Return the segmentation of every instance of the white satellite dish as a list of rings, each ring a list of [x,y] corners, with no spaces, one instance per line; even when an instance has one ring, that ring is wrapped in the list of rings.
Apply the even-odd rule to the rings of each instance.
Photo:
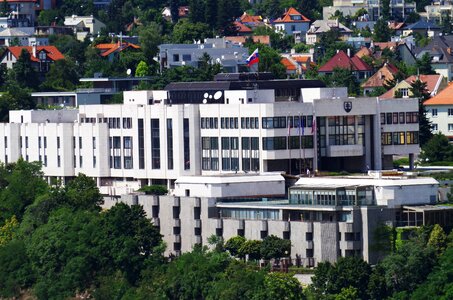
[[[127,69],[127,70],[126,72],[129,77],[131,74],[131,69]]]
[[[221,91],[217,91],[214,95],[214,99],[217,100],[219,100],[221,98],[222,94],[222,92]]]

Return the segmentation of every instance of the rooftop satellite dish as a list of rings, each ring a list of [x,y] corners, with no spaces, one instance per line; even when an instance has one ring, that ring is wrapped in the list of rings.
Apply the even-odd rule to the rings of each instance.
[[[131,74],[131,69],[127,69],[127,70],[126,72],[129,77]]]

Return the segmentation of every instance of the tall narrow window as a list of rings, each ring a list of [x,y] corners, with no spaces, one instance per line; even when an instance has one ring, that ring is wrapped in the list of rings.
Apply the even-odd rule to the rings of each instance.
[[[155,169],[159,169],[160,167],[160,136],[159,119],[151,119],[151,148],[152,164],[152,168]]]
[[[167,161],[168,169],[173,169],[173,130],[172,119],[167,119]]]
[[[138,119],[138,134],[139,160],[139,169],[144,169],[145,165],[145,161],[144,156],[145,158],[144,151],[144,123],[143,119]]]
[[[189,124],[189,120],[188,118],[184,118],[183,123],[183,134],[184,158],[184,169],[186,170],[190,169],[190,147]]]

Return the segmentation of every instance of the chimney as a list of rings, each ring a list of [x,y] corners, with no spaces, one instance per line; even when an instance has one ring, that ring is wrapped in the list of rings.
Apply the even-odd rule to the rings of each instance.
[[[448,47],[447,50],[448,54],[450,54],[451,56],[452,52],[451,54],[452,50],[451,47]]]
[[[36,43],[33,43],[32,48],[32,53],[33,57],[35,57],[36,59],[37,55],[37,48]]]
[[[350,57],[351,57],[351,52],[349,47],[347,50],[347,56]]]

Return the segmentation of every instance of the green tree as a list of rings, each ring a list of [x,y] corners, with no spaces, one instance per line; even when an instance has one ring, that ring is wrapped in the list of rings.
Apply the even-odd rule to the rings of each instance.
[[[262,242],[258,240],[247,240],[242,244],[238,250],[238,256],[243,257],[247,257],[248,255],[248,259],[254,261],[261,259],[261,246]]]
[[[291,241],[289,240],[282,239],[274,235],[270,235],[265,238],[262,242],[260,251],[263,258],[268,260],[274,258],[276,259],[290,256],[291,252]]]
[[[94,277],[100,269],[105,252],[99,248],[98,241],[104,238],[100,229],[100,219],[96,213],[79,210],[75,211],[67,208],[62,208],[52,213],[48,223],[41,226],[35,231],[27,245],[27,254],[30,258],[33,270],[37,276],[34,291],[38,299],[61,299],[76,295],[76,291],[82,291],[92,285]]]
[[[172,39],[174,43],[193,43],[194,40],[199,40],[203,41],[206,38],[212,37],[212,31],[208,24],[202,23],[191,23],[186,19],[182,19],[174,26],[173,33],[173,37]]]
[[[158,24],[154,23],[154,22],[140,28],[139,33],[139,41],[144,55],[146,59],[145,61],[149,64],[154,61],[153,58],[157,56],[159,50],[158,45],[162,44],[162,31]]]
[[[393,293],[404,292],[411,292],[423,282],[431,271],[435,263],[435,257],[433,249],[431,247],[427,247],[423,239],[418,238],[407,241],[397,248],[396,252],[387,256],[382,260],[381,265],[384,271],[384,277],[389,291]]]
[[[232,260],[225,270],[212,284],[207,295],[206,299],[224,300],[235,299],[241,300],[250,299],[261,299],[260,296],[266,293],[264,291],[265,271],[257,271],[248,267],[246,264],[240,261]]]
[[[238,256],[240,255],[239,250],[243,245],[246,241],[246,240],[244,237],[240,236],[236,236],[227,240],[224,246],[225,250],[229,251],[229,253],[233,256]]]
[[[206,299],[210,291],[210,286],[216,279],[221,277],[231,260],[227,253],[209,252],[207,249],[197,245],[192,251],[182,254],[179,258],[169,265],[159,287],[162,291],[161,298],[170,299]],[[154,296],[150,298],[158,298]]]
[[[435,74],[435,73],[432,68],[430,53],[424,53],[422,57],[416,61],[416,67],[420,75],[421,74]]]
[[[377,264],[373,269],[370,276],[368,284],[367,291],[368,295],[371,300],[375,300],[386,299],[389,295],[389,294],[385,278],[385,271],[381,264]]]
[[[15,216],[14,215],[9,219],[5,220],[5,224],[2,225],[4,226],[0,226],[0,247],[6,244],[12,240],[16,234],[16,232],[19,226],[19,224]]]
[[[57,9],[47,9],[45,10],[41,10],[38,17],[38,24],[41,26],[49,26],[55,23],[59,20],[62,20],[62,16],[60,15],[60,11]],[[59,24],[62,25],[64,24]]]
[[[264,280],[265,289],[265,293],[269,299],[277,299],[298,300],[306,299],[305,298],[300,282],[291,274],[277,272],[267,273]]]
[[[352,70],[348,69],[335,67],[332,75],[323,78],[325,82],[328,86],[335,87],[342,87],[346,86],[348,89],[348,95],[353,96],[357,96],[360,92],[360,86],[357,81],[357,79]]]
[[[427,83],[418,79],[411,84],[410,92],[411,91],[414,98],[418,98],[419,102],[419,138],[420,146],[423,147],[430,139],[433,135],[431,131],[431,123],[428,118],[426,108],[424,102],[430,97],[429,93],[427,89]]]
[[[94,179],[89,177],[82,173],[79,173],[78,176],[73,179],[66,185],[64,189],[66,201],[68,205],[76,209],[91,210],[101,210],[100,206],[104,203],[103,197],[100,192]]]
[[[440,255],[445,251],[447,244],[447,236],[441,226],[437,224],[435,224],[430,234],[428,242],[428,245],[432,247],[438,255]]]
[[[37,73],[33,67],[31,62],[31,58],[30,53],[26,49],[22,49],[22,51],[17,61],[13,66],[13,77],[16,82],[22,87],[26,87],[34,89],[38,87],[39,82]]]
[[[417,300],[432,299],[451,299],[453,295],[453,286],[451,278],[453,278],[453,247],[449,247],[440,258],[438,265],[429,275],[426,281],[417,287],[416,291],[411,295],[411,299]]]
[[[340,293],[335,296],[335,300],[355,300],[359,299],[357,289],[353,287],[350,287],[346,288],[342,288],[340,292]]]
[[[312,279],[312,283],[311,288],[317,296],[326,295],[335,295],[340,293],[344,289],[352,288],[356,289],[359,299],[366,299],[368,294],[367,289],[371,273],[371,269],[370,265],[361,259],[356,257],[343,257],[338,260],[337,263],[333,265],[328,262],[318,264],[318,266]]]
[[[26,247],[24,241],[20,240],[14,240],[0,247],[0,298],[14,298],[18,296],[21,290],[25,289],[30,287],[34,281],[34,276],[29,259],[26,252]]]
[[[18,220],[21,220],[26,207],[30,204],[33,203],[37,196],[41,195],[47,192],[48,187],[46,183],[43,179],[43,175],[40,163],[34,162],[29,163],[20,158],[14,166],[11,173],[7,177],[8,187],[1,192],[0,197],[0,210],[2,213],[0,216],[0,225],[6,219],[10,219],[14,214]]]
[[[130,284],[135,284],[139,278],[140,273],[144,268],[146,261],[153,258],[159,260],[162,253],[157,252],[162,242],[162,237],[156,227],[146,218],[146,214],[141,206],[135,205],[129,206],[123,203],[118,203],[102,215],[102,234],[105,238],[102,241],[104,249],[110,250],[104,254],[109,263],[110,268],[121,271]]]
[[[145,77],[150,75],[150,72],[149,67],[147,63],[141,60],[137,66],[135,73],[135,77]]]
[[[379,18],[376,22],[376,23],[373,30],[373,41],[378,42],[387,42],[390,40],[391,36],[391,31],[389,27],[388,26],[387,21],[383,18]]]
[[[391,14],[390,7],[390,1],[392,0],[382,0],[382,7],[381,16],[378,17],[380,17],[384,20],[386,21],[390,18]]]
[[[75,63],[71,59],[66,58],[66,59],[57,60],[51,65],[49,71],[46,75],[45,81],[41,85],[41,89],[49,91],[74,91],[78,83],[80,77],[76,70],[77,70]]]

